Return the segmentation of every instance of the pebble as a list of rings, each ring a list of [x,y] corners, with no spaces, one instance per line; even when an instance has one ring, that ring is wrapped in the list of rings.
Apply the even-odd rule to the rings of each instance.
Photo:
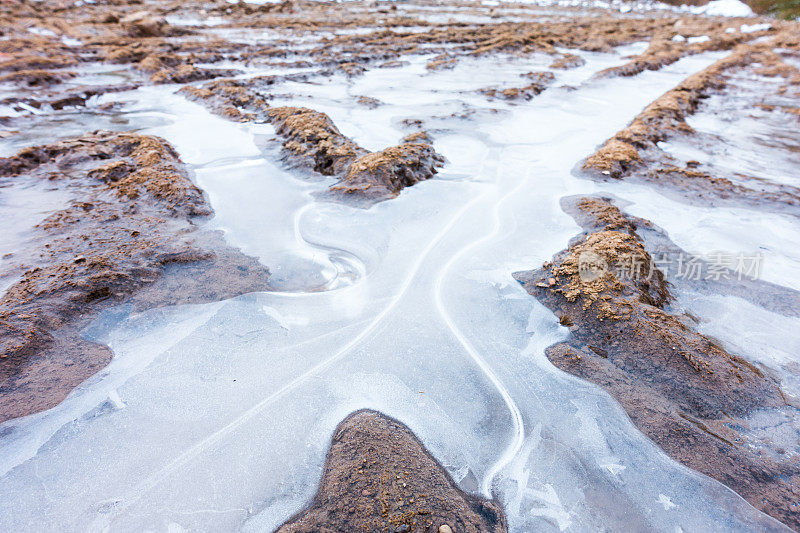
[[[453,533],[453,532],[450,526],[446,524],[442,524],[438,529],[438,533]]]

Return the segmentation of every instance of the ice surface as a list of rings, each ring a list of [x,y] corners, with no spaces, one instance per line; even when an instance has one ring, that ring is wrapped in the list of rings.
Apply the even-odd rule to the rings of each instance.
[[[580,53],[588,60],[584,67],[558,74],[554,86],[527,103],[490,100],[475,91],[491,83],[524,83],[512,74],[544,69],[544,58],[462,60],[454,70],[428,73],[422,57],[403,68],[374,70],[352,80],[334,76],[326,85],[286,84],[273,90],[301,94],[291,101],[328,112],[343,132],[372,150],[396,143],[407,133],[402,120],[432,116],[436,146],[450,161],[437,178],[406,189],[398,198],[364,209],[314,199],[332,182],[289,171],[281,165],[269,126],[230,124],[160,87],[112,97],[124,100],[123,117],[161,124],[144,130],[173,142],[217,212],[210,226],[224,230],[229,242],[260,258],[285,285],[280,291],[247,295],[229,301],[130,314],[125,307],[105,312],[86,334],[114,349],[114,361],[54,409],[0,426],[0,485],[9,497],[0,498],[0,530],[54,530],[270,530],[301,508],[313,496],[333,427],[352,410],[371,406],[405,422],[468,492],[498,495],[506,508],[512,531],[612,529],[709,531],[781,528],[725,487],[675,463],[636,430],[620,407],[603,391],[555,369],[542,353],[549,344],[566,337],[566,330],[510,277],[515,270],[534,268],[560,250],[579,229],[558,205],[563,195],[597,192],[600,186],[571,176],[571,168],[663,92],[721,55],[699,55],[635,77],[594,80],[593,73],[626,62],[622,54]],[[650,215],[658,215],[638,188],[621,183],[614,192]],[[787,221],[778,220],[790,245],[800,232]],[[707,239],[724,238],[727,227],[711,224],[706,231]],[[354,102],[362,94],[384,103],[372,110]],[[668,226],[684,213],[666,215],[655,222]],[[724,222],[734,214],[721,208],[713,218]],[[467,112],[467,120],[450,117]]]
[[[697,256],[708,257],[720,252],[735,256],[760,257],[760,266],[755,277],[800,291],[800,221],[795,217],[741,208],[723,208],[711,209],[678,202],[644,187],[631,187],[623,193],[625,199],[633,203],[625,207],[627,212],[647,219],[666,230],[672,241],[689,253]]]
[[[24,242],[31,238],[31,230],[48,216],[54,212],[66,206],[72,195],[64,183],[43,182],[39,180],[30,180],[23,177],[18,177],[0,183],[0,250],[0,274],[6,263],[15,261],[13,254],[19,250]],[[4,292],[7,287],[4,281],[0,278],[0,295]]]
[[[768,23],[762,23],[760,24],[751,24],[753,25],[744,24],[740,26],[740,31],[743,33],[751,33],[759,31],[763,31],[771,29],[772,25]]]
[[[705,334],[721,340],[731,352],[742,356],[752,362],[780,372],[783,391],[795,397],[800,397],[800,367],[798,367],[797,355],[800,351],[800,337],[796,334],[800,327],[800,318],[786,316],[771,312],[750,303],[743,299],[731,296],[713,296],[688,293],[680,295],[680,302],[700,318],[699,330]]]
[[[775,79],[742,72],[735,75],[724,93],[712,95],[705,100],[698,111],[687,118],[687,123],[696,131],[695,135],[659,143],[661,148],[682,161],[695,160],[703,163],[701,169],[710,167],[714,172],[744,186],[758,190],[762,188],[763,183],[783,184],[797,187],[800,183],[797,169],[800,165],[800,134],[796,128],[797,118],[780,110],[770,111],[753,105],[754,100],[777,106],[792,105],[790,99],[778,96],[764,99],[765,85],[771,93],[781,82]]]

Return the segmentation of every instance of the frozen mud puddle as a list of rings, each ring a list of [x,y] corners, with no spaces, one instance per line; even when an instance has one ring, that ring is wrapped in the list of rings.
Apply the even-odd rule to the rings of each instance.
[[[680,295],[680,302],[701,318],[699,328],[702,333],[718,339],[733,353],[741,354],[749,360],[779,373],[783,391],[795,397],[800,396],[800,368],[796,355],[800,349],[800,341],[796,333],[800,325],[800,318],[781,315],[766,310],[740,298],[729,296],[714,296],[687,293]]]
[[[702,333],[716,339],[727,349],[746,358],[779,379],[783,393],[795,398],[800,397],[800,367],[797,358],[800,342],[797,332],[800,327],[800,317],[789,317],[767,311],[740,298],[729,296],[714,296],[686,293],[679,295],[680,302],[700,318],[698,329]],[[747,418],[747,427],[740,428],[749,438],[748,445],[757,447],[762,453],[771,454],[776,461],[794,461],[800,452],[800,425],[795,407],[788,406],[780,410],[764,409],[750,414]]]
[[[727,207],[710,208],[694,206],[672,200],[643,186],[626,186],[608,188],[633,203],[625,209],[630,213],[649,220],[667,231],[671,240],[690,254],[712,259],[719,254],[734,266],[740,257],[748,262],[742,274],[800,291],[800,219],[788,215],[765,213],[751,209]]]
[[[784,79],[759,76],[744,70],[732,76],[729,85],[723,93],[714,95],[705,100],[698,112],[688,117],[687,123],[696,131],[697,135],[674,141],[660,143],[660,147],[684,163],[689,160],[702,161],[701,170],[708,169],[714,174],[730,179],[735,183],[758,190],[769,184],[800,186],[797,170],[800,166],[800,134],[797,127],[797,116],[781,110],[796,104],[791,98],[776,96],[776,90]]]
[[[358,256],[336,246],[312,243],[304,237],[300,222],[308,206],[314,202],[312,194],[326,189],[330,182],[316,178],[305,179],[293,175],[278,163],[279,155],[275,146],[263,146],[275,134],[272,126],[260,124],[241,125],[213,116],[200,106],[172,93],[167,87],[135,91],[128,94],[125,112],[137,120],[160,118],[166,125],[144,129],[144,133],[161,136],[171,142],[195,174],[196,181],[208,194],[216,215],[208,226],[224,231],[228,241],[248,254],[258,258],[272,270],[271,284],[278,290],[307,292],[326,290],[353,283],[362,276],[365,268]]]
[[[26,180],[22,178],[6,179],[0,178],[0,225],[3,229],[0,233],[0,298],[16,280],[16,276],[9,271],[17,261],[19,253],[33,237],[33,229],[49,215],[67,205],[72,196],[62,183],[43,183],[38,180]]]
[[[286,171],[278,162],[268,127],[229,124],[161,89],[129,94],[128,113],[168,117],[167,125],[146,130],[172,141],[208,193],[217,216],[209,223],[225,231],[230,242],[261,258],[273,271],[297,269],[285,280],[320,279],[326,291],[314,283],[203,306],[176,307],[129,316],[123,308],[106,313],[87,334],[114,349],[113,362],[54,409],[0,427],[2,487],[15,496],[0,500],[0,529],[20,530],[35,522],[50,530],[230,529],[269,530],[303,506],[313,496],[332,429],[349,411],[369,406],[407,423],[467,491],[498,494],[514,531],[576,529],[740,530],[780,528],[721,485],[677,465],[633,428],[623,411],[602,391],[556,370],[542,354],[545,347],[566,335],[552,314],[525,293],[510,274],[550,258],[579,229],[558,207],[562,195],[596,191],[598,185],[569,176],[573,165],[637,114],[648,102],[715,59],[712,55],[685,59],[669,67],[632,78],[588,82],[594,72],[625,61],[618,56],[589,54],[586,67],[569,73],[578,90],[551,88],[526,104],[489,101],[473,91],[486,85],[477,72],[491,71],[493,60],[460,65],[451,71],[427,73],[418,62],[397,70],[369,72],[351,83],[335,78],[329,87],[307,85],[294,101],[329,113],[343,132],[372,150],[394,144],[406,133],[401,121],[437,110],[435,141],[451,162],[436,179],[407,188],[399,198],[364,209],[312,199],[331,183]],[[366,95],[385,102],[374,109],[360,107],[347,95]],[[476,110],[467,121],[445,116],[442,110],[461,109],[464,103]]]

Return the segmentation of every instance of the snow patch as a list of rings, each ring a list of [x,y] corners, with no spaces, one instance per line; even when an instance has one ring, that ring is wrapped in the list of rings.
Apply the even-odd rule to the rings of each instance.
[[[750,7],[738,0],[714,0],[705,5],[690,8],[689,11],[696,14],[703,14],[711,16],[742,17],[753,16],[754,14]]]
[[[771,29],[772,25],[768,23],[763,23],[761,24],[755,24],[751,25],[745,24],[741,25],[740,30],[743,33],[751,33],[761,31],[765,31]]]

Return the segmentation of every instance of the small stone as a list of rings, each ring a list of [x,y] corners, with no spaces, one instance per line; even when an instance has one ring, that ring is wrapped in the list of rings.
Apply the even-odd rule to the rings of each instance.
[[[438,533],[453,533],[453,532],[450,526],[446,524],[442,524],[438,529]]]

